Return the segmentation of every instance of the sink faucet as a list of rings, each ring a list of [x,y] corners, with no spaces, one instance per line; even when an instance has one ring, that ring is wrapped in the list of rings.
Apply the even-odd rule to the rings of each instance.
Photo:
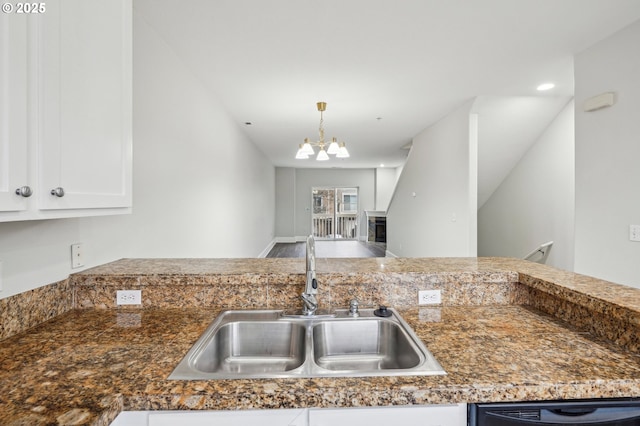
[[[305,289],[301,296],[304,303],[303,310],[303,314],[306,316],[310,316],[314,315],[318,307],[318,303],[315,295],[319,292],[317,290],[318,286],[316,277],[315,254],[315,241],[313,235],[310,235],[306,241],[306,278]]]
[[[350,301],[350,305],[348,315],[352,317],[356,318],[360,316],[358,306],[359,308],[359,303],[357,299],[353,299]]]

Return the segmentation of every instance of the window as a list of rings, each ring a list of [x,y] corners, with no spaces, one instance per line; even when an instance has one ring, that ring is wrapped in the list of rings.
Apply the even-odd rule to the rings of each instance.
[[[342,201],[342,212],[345,213],[357,213],[357,194],[343,194]]]

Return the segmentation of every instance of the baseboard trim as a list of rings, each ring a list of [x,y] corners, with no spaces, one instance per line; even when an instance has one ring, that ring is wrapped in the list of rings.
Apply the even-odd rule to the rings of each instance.
[[[260,258],[266,258],[266,257],[275,245],[276,243],[276,239],[273,239],[267,246],[257,257]]]
[[[266,258],[269,253],[277,243],[288,243],[305,242],[307,237],[275,237],[261,253],[256,257],[261,258]]]
[[[387,257],[391,257],[395,258],[399,257],[397,256],[388,250],[385,251],[385,256]]]
[[[276,243],[293,243],[298,242],[296,239],[296,237],[276,237],[275,240]]]

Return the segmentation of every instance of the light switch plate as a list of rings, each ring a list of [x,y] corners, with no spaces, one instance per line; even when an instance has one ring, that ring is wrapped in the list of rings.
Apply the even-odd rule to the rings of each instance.
[[[633,241],[640,242],[640,225],[630,225],[630,233],[629,237],[630,241]]]

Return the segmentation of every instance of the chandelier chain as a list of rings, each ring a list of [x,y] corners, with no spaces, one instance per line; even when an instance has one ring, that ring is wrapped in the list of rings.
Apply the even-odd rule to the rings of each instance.
[[[324,112],[320,111],[321,119],[320,117],[319,134],[319,140],[320,144],[324,144],[324,137],[323,118],[323,113]]]

